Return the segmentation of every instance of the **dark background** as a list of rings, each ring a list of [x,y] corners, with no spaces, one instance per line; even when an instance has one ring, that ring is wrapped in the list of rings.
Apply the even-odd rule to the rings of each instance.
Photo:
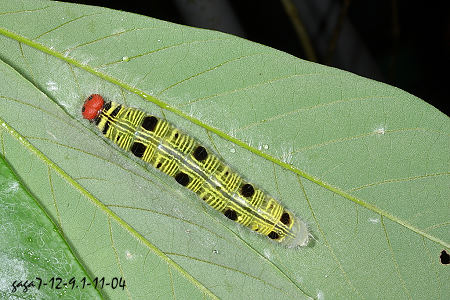
[[[106,7],[140,14],[176,23],[224,31],[281,50],[303,59],[312,60],[393,85],[417,96],[449,115],[450,27],[450,1],[367,0],[189,0],[107,1],[81,0],[79,1],[65,1]],[[305,50],[305,44],[298,35],[292,20],[287,11],[297,15],[294,19],[302,23],[315,55],[308,54]],[[285,9],[291,3],[291,9]]]

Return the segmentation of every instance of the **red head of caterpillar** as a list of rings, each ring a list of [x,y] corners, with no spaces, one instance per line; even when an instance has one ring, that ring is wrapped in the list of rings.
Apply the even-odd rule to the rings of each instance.
[[[163,119],[132,107],[126,107],[113,101],[105,103],[103,97],[97,94],[92,94],[85,102],[82,109],[83,117],[93,122],[103,135],[119,147],[154,167],[158,170],[174,178],[177,183],[197,194],[200,199],[229,219],[290,248],[307,245],[310,235],[307,225],[275,199],[242,177],[217,157],[212,151],[201,145],[201,143]]]
[[[87,98],[82,108],[82,114],[85,119],[90,120],[90,121],[95,119],[100,113],[102,109],[104,104],[104,100],[102,96],[98,94],[93,94]]]

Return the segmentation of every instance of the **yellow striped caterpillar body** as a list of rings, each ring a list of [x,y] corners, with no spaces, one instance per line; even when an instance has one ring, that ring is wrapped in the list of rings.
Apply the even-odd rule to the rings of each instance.
[[[83,117],[93,122],[103,135],[121,148],[166,174],[174,178],[176,182],[197,194],[200,199],[216,210],[222,213],[229,219],[290,248],[308,245],[309,233],[306,224],[296,217],[272,197],[244,179],[223,162],[211,151],[202,146],[198,141],[173,126],[165,120],[131,107],[127,107],[115,102],[105,102],[102,96],[93,93],[85,102],[82,109]]]

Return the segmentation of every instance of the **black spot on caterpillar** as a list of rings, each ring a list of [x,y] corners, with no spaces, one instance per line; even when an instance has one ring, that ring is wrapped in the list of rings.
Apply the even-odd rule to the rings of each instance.
[[[85,102],[82,109],[83,118],[93,121],[102,134],[124,150],[129,152],[168,175],[174,178],[176,182],[195,193],[205,202],[214,209],[224,214],[227,218],[288,247],[306,246],[310,236],[306,224],[296,217],[272,197],[244,179],[193,138],[181,131],[164,120],[148,114],[135,108],[124,106],[114,102],[104,102],[102,96],[93,93]]]

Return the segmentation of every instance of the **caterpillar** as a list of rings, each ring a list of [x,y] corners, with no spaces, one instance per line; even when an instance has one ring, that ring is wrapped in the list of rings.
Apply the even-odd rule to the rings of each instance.
[[[197,141],[163,119],[146,113],[133,107],[128,107],[112,101],[107,103],[100,94],[92,94],[86,100],[82,108],[82,117],[94,123],[103,135],[121,148],[166,174],[174,178],[176,182],[197,194],[200,199],[229,219],[290,248],[307,245],[310,234],[305,223],[284,207],[272,197],[244,179]]]

